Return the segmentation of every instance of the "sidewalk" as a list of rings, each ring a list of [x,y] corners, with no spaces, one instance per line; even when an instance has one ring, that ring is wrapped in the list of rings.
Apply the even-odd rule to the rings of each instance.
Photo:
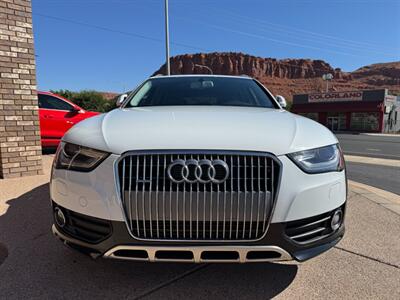
[[[362,135],[377,136],[386,136],[399,137],[400,139],[400,133],[359,133]]]
[[[355,194],[366,198],[390,210],[399,215],[400,215],[400,196],[396,194],[367,185],[349,180],[350,192]]]
[[[399,167],[400,169],[400,160],[382,158],[370,157],[362,156],[348,155],[344,155],[345,159],[345,161],[352,162],[367,164],[378,165],[394,167]]]
[[[382,136],[395,137],[399,137],[400,139],[400,133],[370,133],[366,132],[350,131],[335,131],[334,134],[339,134],[356,135],[373,136]]]

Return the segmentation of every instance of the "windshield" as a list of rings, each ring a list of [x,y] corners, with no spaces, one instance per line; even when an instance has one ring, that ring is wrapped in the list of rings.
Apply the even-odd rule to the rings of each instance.
[[[256,81],[246,78],[242,78],[194,76],[195,77],[184,77],[154,78],[147,81],[135,92],[129,98],[125,107],[162,106],[201,105],[214,106],[240,106],[253,107],[278,108],[274,101],[260,85]]]

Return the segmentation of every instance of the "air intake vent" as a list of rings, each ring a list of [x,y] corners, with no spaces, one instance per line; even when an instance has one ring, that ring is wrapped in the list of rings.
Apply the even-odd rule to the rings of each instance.
[[[287,236],[294,241],[300,244],[305,244],[314,242],[322,239],[328,236],[333,233],[331,226],[331,221],[334,211],[313,217],[296,221],[288,222],[287,226],[285,230]]]
[[[66,223],[64,227],[60,228],[60,230],[77,239],[90,243],[98,243],[103,240],[110,236],[112,231],[111,225],[108,221],[84,215],[62,208],[58,206],[63,212],[66,218]]]

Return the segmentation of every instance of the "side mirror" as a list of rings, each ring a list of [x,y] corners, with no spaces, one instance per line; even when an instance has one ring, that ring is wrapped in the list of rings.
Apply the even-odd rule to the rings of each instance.
[[[73,107],[68,111],[72,114],[77,114],[82,110],[76,107]]]
[[[116,102],[116,106],[119,107],[120,107],[125,100],[128,96],[128,94],[122,94],[120,95],[119,95]]]
[[[284,97],[280,95],[276,95],[276,97],[275,97],[278,102],[282,108],[286,108],[287,107],[287,103],[285,98]]]

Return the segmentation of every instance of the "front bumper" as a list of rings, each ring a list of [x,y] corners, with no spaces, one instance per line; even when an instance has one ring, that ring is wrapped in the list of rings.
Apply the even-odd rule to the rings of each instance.
[[[64,243],[93,257],[105,257],[138,260],[158,261],[213,262],[217,261],[234,262],[259,261],[272,261],[292,259],[303,261],[315,256],[327,250],[340,241],[344,234],[344,224],[333,232],[317,231],[322,228],[313,228],[318,236],[316,239],[304,240],[303,233],[296,226],[303,227],[326,219],[338,208],[345,210],[346,196],[346,183],[345,172],[332,172],[320,174],[305,174],[291,161],[285,156],[278,157],[282,164],[282,172],[280,186],[273,215],[266,234],[261,239],[254,241],[214,241],[210,242],[202,241],[138,240],[129,233],[125,222],[123,210],[116,187],[118,180],[116,179],[115,166],[119,156],[112,154],[93,171],[86,173],[54,169],[50,187],[51,197],[53,201],[53,207],[57,206],[76,214],[89,218],[95,219],[94,224],[99,232],[103,230],[106,223],[110,224],[110,233],[99,237],[83,230],[84,238],[74,235],[73,230],[67,231],[55,225],[52,230]],[[295,226],[292,236],[287,234],[287,229]]]
[[[105,238],[98,242],[89,241],[78,234],[72,234],[55,223],[52,228],[53,233],[66,245],[74,249],[89,255],[94,258],[100,257],[141,261],[159,261],[204,263],[213,262],[257,262],[295,260],[304,261],[323,253],[338,243],[344,235],[345,229],[344,223],[336,230],[317,240],[306,243],[299,243],[294,241],[287,236],[287,230],[289,223],[271,223],[264,239],[254,242],[225,242],[211,243],[201,242],[189,243],[179,242],[141,241],[133,239],[130,235],[124,222],[111,221],[109,226],[113,229]],[[344,211],[345,205],[339,208]]]

